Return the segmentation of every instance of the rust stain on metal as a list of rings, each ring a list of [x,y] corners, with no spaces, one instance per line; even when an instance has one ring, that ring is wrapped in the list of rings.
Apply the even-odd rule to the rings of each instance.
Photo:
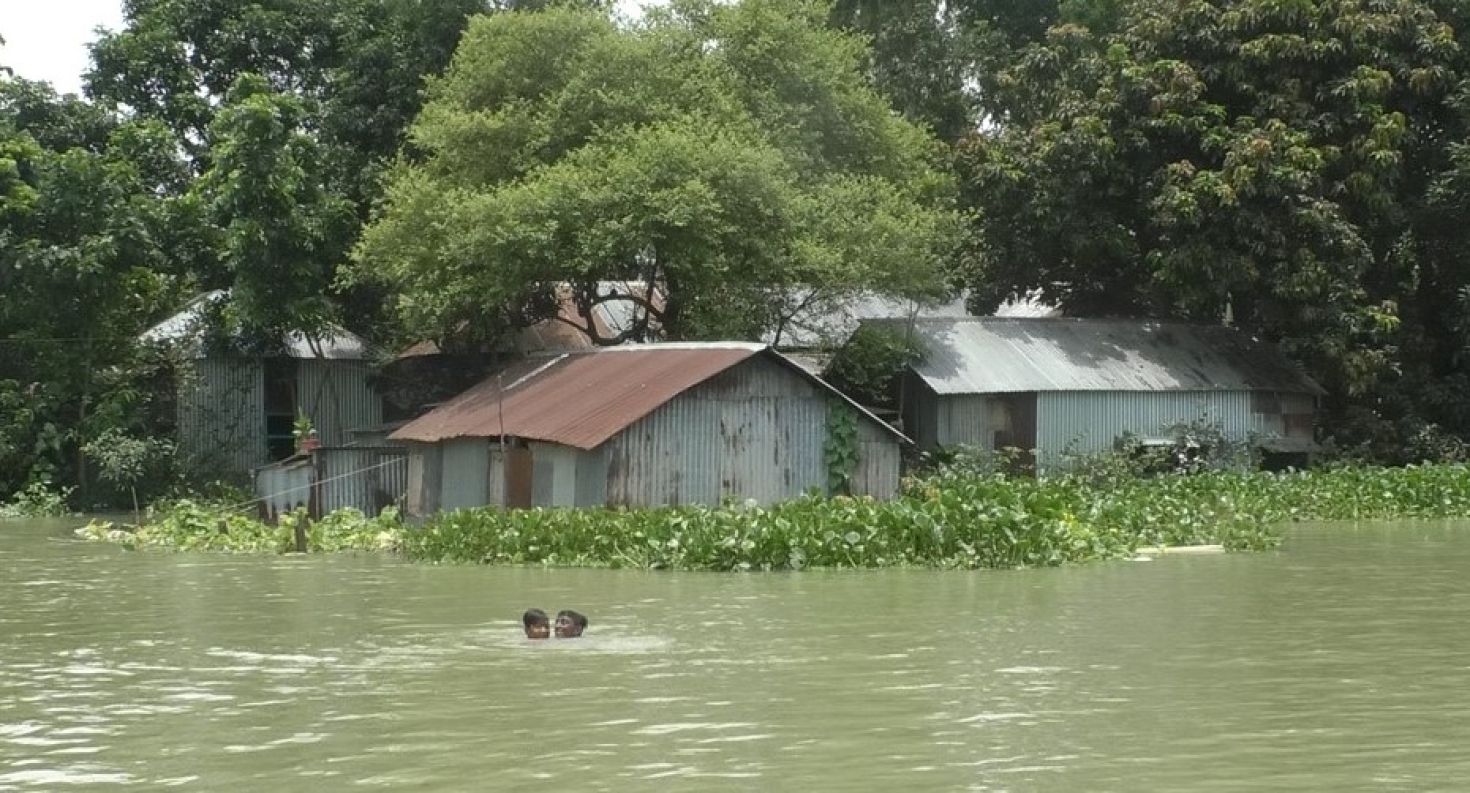
[[[488,379],[393,433],[392,439],[433,443],[451,438],[505,436],[552,442],[590,451],[688,389],[760,353],[761,345],[724,345],[621,347],[527,359]]]

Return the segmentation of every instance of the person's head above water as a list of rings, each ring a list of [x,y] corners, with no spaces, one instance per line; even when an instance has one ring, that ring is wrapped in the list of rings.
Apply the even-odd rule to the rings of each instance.
[[[549,637],[551,630],[550,620],[545,612],[537,608],[530,608],[523,615],[523,624],[527,638],[534,639],[544,639]]]
[[[588,624],[587,617],[573,610],[563,610],[558,613],[555,624],[555,635],[559,638],[573,638],[580,637]]]

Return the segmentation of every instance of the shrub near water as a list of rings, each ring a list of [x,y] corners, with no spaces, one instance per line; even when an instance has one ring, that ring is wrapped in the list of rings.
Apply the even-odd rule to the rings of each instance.
[[[296,550],[295,533],[297,524],[305,520],[308,552],[330,552],[353,550],[391,550],[397,548],[402,527],[395,509],[387,509],[377,518],[368,518],[356,509],[337,510],[318,521],[308,521],[303,510],[283,515],[277,525],[271,525],[244,514],[209,504],[186,499],[153,508],[142,526],[129,531],[106,521],[94,521],[77,532],[84,539],[115,541],[130,547],[156,546],[185,551],[218,551],[284,553]]]

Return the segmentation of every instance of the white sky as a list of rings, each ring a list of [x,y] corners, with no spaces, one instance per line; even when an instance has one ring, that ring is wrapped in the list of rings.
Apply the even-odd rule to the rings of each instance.
[[[6,43],[0,49],[0,65],[13,69],[17,75],[30,79],[49,81],[59,93],[80,92],[81,75],[88,65],[87,45],[96,39],[96,28],[118,29],[122,21],[120,0],[0,0],[0,35]],[[642,6],[659,4],[662,0],[617,0],[622,13],[635,14]]]

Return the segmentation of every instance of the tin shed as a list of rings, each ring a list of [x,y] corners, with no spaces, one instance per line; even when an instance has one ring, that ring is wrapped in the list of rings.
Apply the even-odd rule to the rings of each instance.
[[[343,328],[311,338],[301,333],[286,333],[276,351],[269,355],[220,354],[207,351],[202,339],[210,307],[228,296],[218,289],[195,298],[178,313],[150,328],[139,338],[143,343],[182,346],[189,364],[180,371],[176,387],[176,431],[179,448],[193,471],[201,475],[243,479],[255,468],[290,456],[294,451],[293,425],[298,414],[309,417],[323,446],[346,444],[349,430],[382,423],[382,398],[369,382],[372,371],[365,342]]]
[[[856,417],[856,465],[850,476],[850,492],[888,499],[898,491],[902,435],[769,347],[760,344],[706,343],[629,345],[526,358],[396,431],[389,438],[409,445],[408,512],[413,515],[478,506],[641,506],[719,503],[727,498],[768,503],[828,489],[826,455],[832,410],[846,410]]]
[[[1233,442],[1255,442],[1265,450],[1302,455],[1312,450],[1315,401],[1324,391],[1289,362],[1278,350],[1230,328],[1132,320],[979,317],[967,319],[917,320],[911,330],[926,351],[923,360],[911,367],[904,383],[904,428],[926,450],[963,445],[988,450],[1010,447],[1035,451],[1040,465],[1054,464],[1064,452],[1083,454],[1112,450],[1120,437],[1159,438],[1175,427],[1200,421],[1215,425]]]

